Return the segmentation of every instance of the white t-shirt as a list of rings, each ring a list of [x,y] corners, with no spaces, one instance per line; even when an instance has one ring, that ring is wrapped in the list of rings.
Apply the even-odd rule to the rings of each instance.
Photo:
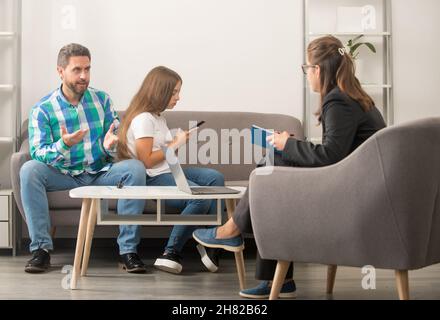
[[[138,115],[133,119],[127,132],[127,145],[130,155],[134,158],[138,159],[135,143],[135,140],[142,138],[149,137],[153,137],[153,145],[152,152],[161,150],[161,147],[173,140],[171,133],[167,125],[166,120],[163,116],[159,116],[148,112],[145,112]],[[156,165],[152,168],[146,170],[148,176],[153,177],[165,173],[169,173],[171,172],[168,165],[165,160]]]

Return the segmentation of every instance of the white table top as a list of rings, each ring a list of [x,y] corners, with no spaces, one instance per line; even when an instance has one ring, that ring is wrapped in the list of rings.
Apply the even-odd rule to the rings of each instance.
[[[72,198],[104,199],[240,199],[244,194],[247,188],[243,187],[227,187],[240,191],[240,193],[234,194],[223,194],[201,195],[193,195],[178,190],[177,187],[171,186],[160,186],[156,187],[146,186],[125,186],[121,189],[119,189],[115,186],[87,186],[70,190],[69,195]]]

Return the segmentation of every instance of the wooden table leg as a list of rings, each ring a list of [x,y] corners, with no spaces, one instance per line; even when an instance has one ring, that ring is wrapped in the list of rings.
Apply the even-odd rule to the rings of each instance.
[[[78,230],[77,240],[75,254],[74,263],[70,285],[70,289],[77,289],[77,280],[80,273],[80,269],[84,247],[85,236],[86,232],[88,219],[91,203],[91,199],[83,199],[80,220]]]
[[[100,199],[93,199],[91,203],[88,220],[87,227],[85,242],[83,257],[83,260],[81,270],[81,276],[85,276],[87,272],[90,254],[91,250],[91,246],[93,238],[94,230],[96,225],[97,217],[97,210],[98,208],[97,203]]]
[[[241,252],[234,252],[236,264],[238,276],[239,280],[240,290],[244,290],[246,287],[246,280],[245,269],[243,251],[239,251]],[[235,199],[225,199],[228,217],[229,220],[232,216],[235,210]]]

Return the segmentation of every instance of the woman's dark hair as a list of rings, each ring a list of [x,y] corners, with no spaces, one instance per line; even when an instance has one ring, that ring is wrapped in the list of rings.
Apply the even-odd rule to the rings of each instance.
[[[340,40],[332,36],[324,36],[313,41],[308,45],[307,54],[310,65],[316,65],[320,67],[320,83],[321,105],[320,109],[316,112],[319,122],[321,122],[323,103],[324,97],[337,86],[344,93],[352,99],[356,101],[360,104],[364,111],[370,111],[375,105],[373,100],[363,89],[359,81],[355,75],[355,66],[352,58],[346,50]]]

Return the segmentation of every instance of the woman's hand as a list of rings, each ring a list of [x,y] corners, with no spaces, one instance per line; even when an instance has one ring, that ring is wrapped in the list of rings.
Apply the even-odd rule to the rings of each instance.
[[[275,131],[274,135],[267,137],[266,141],[270,143],[269,144],[273,146],[279,151],[283,151],[287,142],[287,140],[291,137],[293,136],[288,133],[288,132],[285,131],[281,133]]]

